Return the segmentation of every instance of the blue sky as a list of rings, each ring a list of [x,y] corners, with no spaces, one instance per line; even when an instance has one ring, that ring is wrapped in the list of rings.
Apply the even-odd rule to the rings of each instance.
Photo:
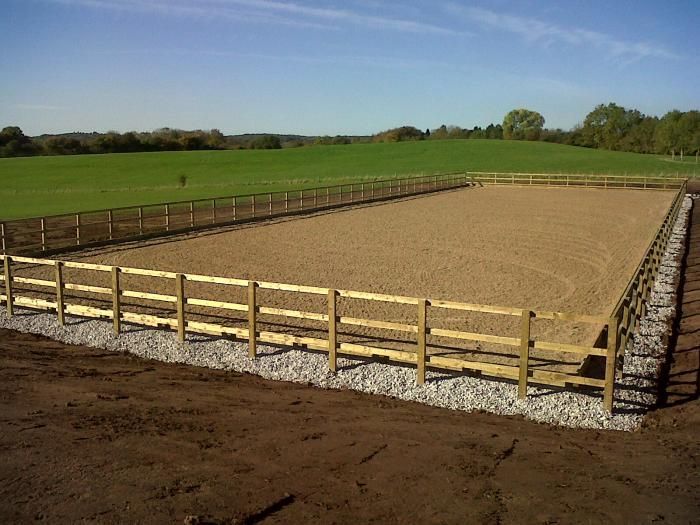
[[[75,131],[148,130],[165,126],[192,129],[220,128],[224,133],[267,132],[311,134],[367,134],[403,124],[434,128],[443,123],[471,127],[500,121],[510,109],[523,106],[543,113],[547,127],[571,128],[597,104],[611,101],[658,116],[673,108],[684,110],[700,108],[700,1],[510,1],[472,2],[453,0],[418,1],[224,0],[0,0],[0,126],[19,125],[28,134]]]

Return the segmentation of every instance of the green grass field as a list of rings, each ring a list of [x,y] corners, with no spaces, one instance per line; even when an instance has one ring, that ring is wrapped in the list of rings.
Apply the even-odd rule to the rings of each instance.
[[[279,150],[208,151],[42,157],[0,159],[0,217],[5,219],[142,204],[336,184],[355,181],[452,170],[560,173],[635,174],[657,175],[662,174],[700,175],[700,165],[687,158],[682,162],[673,162],[667,157],[587,149],[539,142],[472,140],[455,140],[314,147]],[[182,188],[180,178],[187,177],[186,185]]]

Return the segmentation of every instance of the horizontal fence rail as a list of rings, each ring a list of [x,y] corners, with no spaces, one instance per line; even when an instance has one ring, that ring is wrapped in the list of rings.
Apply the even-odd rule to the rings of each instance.
[[[525,185],[566,186],[611,189],[658,189],[662,190],[679,189],[685,184],[686,178],[661,176],[655,177],[636,175],[607,175],[585,174],[554,174],[503,172],[470,172],[466,173],[476,182],[482,184],[505,185]]]
[[[577,322],[608,328],[611,335],[616,333],[613,327],[616,320],[606,317],[474,304],[426,298],[392,295],[224,277],[220,277],[18,256],[1,255],[3,272],[0,277],[3,293],[0,298],[10,316],[16,307],[55,311],[60,324],[65,323],[65,314],[112,320],[115,332],[120,333],[124,322],[138,325],[169,328],[176,331],[178,339],[184,342],[187,332],[237,338],[248,341],[250,356],[255,358],[257,342],[284,345],[296,345],[327,353],[329,369],[337,370],[337,356],[381,357],[394,362],[416,367],[418,384],[425,383],[426,369],[449,371],[468,371],[518,382],[518,397],[526,397],[528,384],[557,386],[578,385],[607,390],[611,387],[607,380],[587,377],[576,374],[543,369],[533,366],[531,353],[568,353],[579,357],[594,356],[609,359],[609,351],[605,348],[540,340],[532,336],[533,325],[539,320]],[[518,319],[519,333],[507,336],[441,328],[432,324],[438,311],[474,312]],[[518,366],[455,357],[431,351],[439,346],[437,340],[483,342],[511,347]],[[340,315],[338,307],[341,300],[392,303],[414,309],[414,323],[399,323]],[[356,327],[410,334],[409,349],[398,349],[341,340],[341,327]],[[317,296],[324,304],[323,311],[315,312],[269,307],[261,299],[261,290]],[[291,334],[284,324],[274,324],[282,332],[263,328],[259,316],[273,316],[284,320],[303,319],[322,324],[323,337],[310,337]],[[241,303],[223,299],[231,297],[231,292],[223,292],[218,300],[203,298],[189,290],[190,283],[204,283],[242,290],[245,298]],[[139,276],[169,281],[170,294],[139,291],[127,288],[122,281],[129,276]],[[53,280],[17,276],[14,268],[43,267],[53,272]],[[173,308],[170,315],[146,314],[134,307],[147,301],[160,303]],[[91,283],[99,282],[99,274],[109,278],[110,286],[98,286],[68,281],[67,270],[84,270],[83,282]],[[96,306],[78,292],[104,297],[103,307]],[[193,307],[203,308],[213,313],[194,316],[189,310]],[[43,295],[19,290],[20,286],[43,290]],[[125,298],[138,299],[128,307]]]
[[[370,202],[474,185],[465,171],[363,182],[289,191],[230,196],[80,212],[68,214],[0,221],[0,253],[36,255],[57,250],[88,246],[111,241],[136,239],[149,236],[176,233],[252,220],[310,212],[359,203]]]

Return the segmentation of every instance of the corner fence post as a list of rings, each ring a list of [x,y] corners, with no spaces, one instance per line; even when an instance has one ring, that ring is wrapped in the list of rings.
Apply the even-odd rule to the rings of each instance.
[[[185,311],[184,274],[178,273],[175,280],[176,282],[177,310],[177,319],[178,339],[181,343],[185,341]]]
[[[249,347],[249,358],[256,358],[256,316],[257,312],[256,299],[258,283],[254,281],[249,281],[248,288],[248,303]]]
[[[529,310],[523,310],[521,320],[521,333],[520,356],[519,369],[518,392],[518,399],[526,399],[527,393],[529,356],[531,340],[531,320],[533,313]]]
[[[121,327],[121,319],[120,304],[121,300],[120,281],[120,267],[112,267],[112,300],[113,306],[113,328],[115,334],[119,334]]]
[[[617,348],[618,319],[615,317],[610,317],[608,324],[606,359],[605,376],[604,399],[604,407],[607,412],[612,413],[614,397],[614,388]]]
[[[55,274],[56,296],[56,307],[58,323],[60,326],[64,326],[65,322],[65,312],[64,289],[63,267],[64,263],[60,261],[55,261]]]
[[[328,339],[329,361],[329,369],[333,372],[337,372],[337,298],[338,294],[336,290],[328,290]]]
[[[14,313],[13,297],[12,284],[12,275],[11,262],[12,258],[5,254],[4,261],[4,277],[5,281],[6,301],[6,308],[7,314],[10,318]]]
[[[417,347],[417,384],[421,385],[425,383],[426,375],[426,351],[427,329],[427,309],[428,301],[425,299],[418,299],[418,324]]]

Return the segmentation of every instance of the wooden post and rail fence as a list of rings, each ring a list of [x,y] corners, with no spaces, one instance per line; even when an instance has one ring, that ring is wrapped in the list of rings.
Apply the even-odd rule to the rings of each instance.
[[[417,383],[424,383],[427,369],[476,372],[484,375],[518,381],[518,397],[526,397],[528,384],[557,386],[579,385],[602,390],[605,409],[612,412],[616,372],[628,341],[643,315],[686,190],[686,184],[683,180],[675,186],[677,193],[665,217],[646,250],[643,258],[610,316],[587,315],[522,308],[483,305],[435,299],[392,295],[242,279],[171,272],[4,254],[0,256],[3,272],[0,278],[3,292],[0,296],[8,315],[13,315],[15,306],[55,311],[59,324],[64,324],[66,314],[85,317],[111,319],[116,333],[121,331],[123,322],[144,326],[167,327],[175,331],[182,342],[188,333],[200,333],[248,340],[250,357],[256,357],[258,342],[282,345],[300,345],[313,350],[327,352],[330,370],[337,370],[337,356],[342,355],[368,357],[376,356],[416,367]],[[434,310],[481,313],[520,318],[519,336],[505,336],[434,327],[430,315]],[[532,337],[532,323],[539,319],[589,324],[600,327],[607,336],[605,347],[543,341]],[[429,350],[434,338],[501,345],[517,349],[518,366],[433,354]],[[410,324],[337,315],[339,298],[410,305],[415,308],[415,323]],[[557,371],[543,370],[531,366],[531,351],[575,354],[582,359],[594,356],[605,360],[605,377],[601,379]],[[340,341],[338,325],[355,326],[416,335],[411,351]],[[325,297],[326,312],[313,312],[269,307],[261,304],[258,289]],[[325,323],[326,338],[308,337],[261,329],[258,315],[296,319]],[[241,303],[197,297],[186,288],[189,282],[247,289],[247,302]],[[172,294],[160,294],[126,289],[121,281],[124,274],[172,281]],[[157,302],[175,306],[175,317],[164,317],[132,310],[139,305],[125,305],[123,298]],[[109,274],[111,286],[95,286],[96,278],[87,278],[87,284],[68,281],[65,276],[66,269],[77,269],[92,274]],[[25,277],[16,274],[15,265],[33,267],[53,267],[54,280]],[[214,312],[213,320],[188,319],[188,305]],[[99,308],[78,293],[104,296],[111,307]],[[239,311],[244,319],[230,317],[230,323],[221,322],[223,316]],[[30,292],[15,289],[17,285],[32,287]],[[653,189],[653,181],[646,181],[644,188]],[[229,324],[245,322],[246,327]]]
[[[415,176],[401,179],[377,180],[305,189],[220,197],[98,210],[22,219],[0,221],[0,253],[39,255],[72,248],[83,247],[113,241],[123,241],[158,235],[179,233],[216,226],[302,213],[309,213],[332,208],[476,185],[465,172]]]
[[[120,333],[124,322],[138,325],[172,328],[181,342],[189,332],[232,337],[248,341],[250,356],[255,358],[257,343],[304,346],[310,349],[327,352],[330,370],[337,370],[337,356],[383,357],[392,361],[417,367],[417,383],[425,382],[426,370],[473,371],[484,375],[518,381],[520,398],[525,396],[528,384],[562,386],[574,384],[597,388],[610,388],[607,381],[563,372],[542,370],[530,366],[529,351],[568,353],[580,356],[607,356],[606,349],[566,343],[535,340],[530,337],[530,324],[538,319],[610,326],[613,321],[607,317],[473,304],[418,297],[401,296],[242,279],[170,272],[78,262],[2,255],[4,271],[0,278],[3,290],[0,300],[6,307],[8,315],[13,315],[16,307],[56,311],[59,324],[65,324],[65,314],[91,318],[111,319],[115,333]],[[504,336],[432,327],[430,313],[435,310],[484,313],[522,319],[522,330],[519,336]],[[519,349],[519,366],[514,366],[441,355],[430,355],[431,337],[442,339],[497,344]],[[415,307],[415,323],[400,323],[338,315],[337,304],[339,299],[393,303]],[[340,325],[416,335],[412,351],[339,341]],[[298,294],[311,294],[327,299],[325,312],[313,312],[269,307],[262,304],[257,290],[272,290]],[[326,338],[308,337],[262,330],[258,315],[307,320],[325,323]],[[241,303],[200,298],[187,290],[187,283],[205,283],[228,287],[237,287],[247,291],[247,302]],[[172,281],[172,294],[158,294],[127,289],[120,283],[122,275],[135,275]],[[165,317],[134,311],[135,305],[125,306],[123,298],[160,302],[174,307],[174,317]],[[17,276],[13,270],[15,265],[54,267],[56,278],[51,280]],[[111,277],[111,287],[103,287],[67,281],[63,276],[66,269],[78,269],[86,272],[84,282],[94,282],[99,279],[92,273],[102,273]],[[198,320],[188,319],[188,306],[211,309],[217,322],[202,320],[204,316],[198,313]],[[94,300],[78,296],[77,291],[105,297],[105,307],[97,307]],[[231,317],[229,323],[222,323],[222,313],[240,312],[245,318]],[[34,292],[18,292],[17,285],[32,286]]]

